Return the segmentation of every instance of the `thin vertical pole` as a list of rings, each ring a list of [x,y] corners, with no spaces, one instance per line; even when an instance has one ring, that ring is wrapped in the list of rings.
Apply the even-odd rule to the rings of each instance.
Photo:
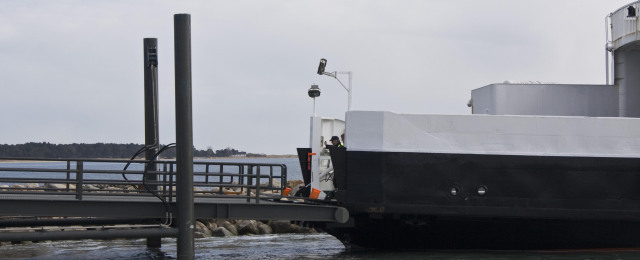
[[[192,119],[192,93],[191,62],[191,46],[190,42],[191,38],[190,14],[174,14],[175,76],[176,134],[176,150],[177,156],[176,160],[178,177],[176,182],[177,190],[176,194],[177,198],[177,223],[179,231],[177,242],[177,248],[178,258],[183,260],[194,259],[194,227],[195,223],[194,212],[193,187],[193,142]]]
[[[158,63],[157,38],[143,38],[144,69],[144,103],[145,125],[145,145],[152,148],[145,151],[145,160],[152,160],[154,155],[158,152],[159,148],[158,108]],[[161,247],[161,237],[147,237],[147,247],[157,248]],[[158,180],[156,173],[144,177],[148,180],[154,182]],[[156,171],[157,167],[154,162],[147,167],[152,171]],[[157,185],[151,185],[151,189],[157,190]]]
[[[353,92],[352,85],[352,74],[354,74],[350,71],[348,72],[349,76],[349,82],[348,99],[348,110],[351,111],[352,109],[352,90]]]

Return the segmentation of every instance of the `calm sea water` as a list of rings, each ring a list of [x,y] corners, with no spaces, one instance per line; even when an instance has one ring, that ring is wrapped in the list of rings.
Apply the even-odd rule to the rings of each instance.
[[[289,234],[242,236],[226,238],[208,238],[196,239],[195,248],[196,259],[276,259],[280,260],[293,259],[452,259],[635,259],[640,259],[640,250],[552,252],[522,251],[367,251],[347,252],[340,241],[329,235],[322,234]],[[146,239],[129,240],[122,239],[112,240],[49,241],[29,244],[7,245],[0,246],[0,259],[114,259],[177,259],[176,238],[164,238],[162,242],[162,247],[157,249],[146,248]],[[297,159],[293,158],[276,159],[272,158],[263,159],[247,159],[225,160],[220,161],[256,163],[282,163],[287,165],[289,179],[302,179]],[[21,164],[13,163],[9,166],[0,162],[0,167],[41,167],[46,165]],[[64,164],[47,163],[54,167],[64,167]]]
[[[286,260],[291,259],[401,259],[407,260],[418,259],[432,259],[436,260],[453,259],[520,259],[539,260],[594,259],[640,259],[640,251],[607,251],[553,252],[495,251],[369,251],[347,252],[339,241],[327,234],[281,234],[275,235],[242,236],[226,238],[209,238],[195,239],[195,259],[235,259],[239,260],[268,259]],[[0,246],[0,259],[97,259],[112,260],[135,259],[177,259],[176,240],[167,238],[162,240],[162,247],[157,249],[147,249],[145,239],[127,240],[122,239],[105,241],[94,240],[42,242],[33,244],[7,245]]]

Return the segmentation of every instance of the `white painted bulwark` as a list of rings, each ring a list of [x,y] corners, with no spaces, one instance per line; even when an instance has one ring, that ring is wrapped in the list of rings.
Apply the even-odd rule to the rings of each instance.
[[[346,119],[346,124],[349,141],[348,151],[355,151],[437,153],[511,155],[570,156],[599,157],[640,157],[640,119],[630,118],[564,117],[542,116],[505,116],[483,115],[433,115],[401,114],[379,111],[348,111]]]

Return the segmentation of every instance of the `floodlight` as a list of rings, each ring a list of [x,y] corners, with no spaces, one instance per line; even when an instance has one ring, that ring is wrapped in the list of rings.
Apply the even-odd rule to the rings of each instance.
[[[322,58],[320,61],[317,73],[319,75],[323,75],[323,73],[324,73],[327,61],[326,59]]]

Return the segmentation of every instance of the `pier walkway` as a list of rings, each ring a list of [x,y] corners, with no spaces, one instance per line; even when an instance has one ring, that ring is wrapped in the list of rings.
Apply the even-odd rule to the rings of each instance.
[[[159,161],[149,166],[149,162],[144,160],[118,160],[25,158],[0,158],[0,162],[12,161],[0,165],[0,216],[14,217],[0,221],[0,241],[143,237],[175,237],[179,231],[165,224],[176,215],[175,188],[176,172],[175,161]],[[296,200],[283,194],[287,179],[286,165],[279,164],[206,162],[194,162],[194,213],[196,219],[232,219],[287,220],[345,223],[349,217],[348,210],[332,205],[322,205],[306,200]],[[97,225],[104,227],[83,231],[41,232],[26,229],[22,232],[11,227],[66,225],[64,224]],[[128,228],[120,230],[105,228],[105,224],[135,224],[141,228],[132,230]],[[152,219],[159,220],[166,225],[141,225]],[[16,219],[25,216],[32,217],[27,220]]]

